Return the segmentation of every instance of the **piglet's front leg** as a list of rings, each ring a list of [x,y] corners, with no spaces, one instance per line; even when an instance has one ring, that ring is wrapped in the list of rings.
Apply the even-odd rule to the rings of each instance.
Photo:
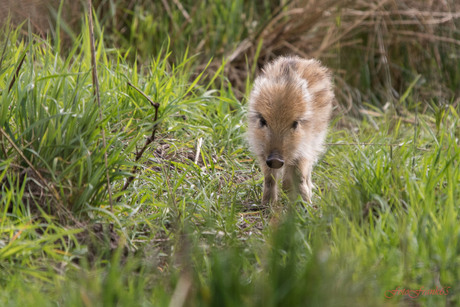
[[[269,166],[262,165],[262,168],[264,176],[264,185],[262,201],[262,206],[267,206],[271,204],[276,203],[278,198],[278,188],[277,186],[278,170],[274,170],[268,167]]]
[[[313,166],[313,163],[304,158],[300,158],[297,162],[297,166],[296,164],[294,179],[298,188],[298,191],[304,201],[311,204],[313,183],[312,185],[311,175]]]

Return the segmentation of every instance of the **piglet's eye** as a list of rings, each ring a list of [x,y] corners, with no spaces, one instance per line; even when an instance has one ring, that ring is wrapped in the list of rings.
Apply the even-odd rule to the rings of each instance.
[[[292,125],[292,128],[295,129],[297,128],[299,123],[297,122],[299,121],[294,121]]]
[[[262,117],[260,117],[260,126],[263,127],[267,126],[267,124],[266,120]]]

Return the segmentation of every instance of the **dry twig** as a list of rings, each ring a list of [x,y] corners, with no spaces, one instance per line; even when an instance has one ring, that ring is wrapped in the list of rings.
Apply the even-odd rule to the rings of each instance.
[[[158,111],[160,105],[159,104],[152,101],[145,93],[135,86],[130,82],[128,82],[128,85],[133,88],[147,99],[150,103],[155,109],[154,121],[155,123],[153,127],[152,133],[150,137],[146,139],[144,146],[136,155],[135,161],[138,162],[149,145],[155,140],[155,136],[157,128]],[[121,191],[123,191],[127,189],[127,188],[135,178],[134,175],[133,175],[128,178]],[[135,174],[137,170],[137,166],[133,166],[132,173],[133,174]],[[121,194],[117,199],[117,201],[121,201]]]

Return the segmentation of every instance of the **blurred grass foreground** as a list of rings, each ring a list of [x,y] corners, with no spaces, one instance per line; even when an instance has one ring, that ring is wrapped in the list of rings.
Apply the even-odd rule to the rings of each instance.
[[[460,305],[460,140],[460,2],[455,0],[378,0],[202,1],[180,0],[145,1],[93,0],[95,47],[92,51],[88,1],[0,0],[0,306],[456,306]],[[245,143],[245,104],[254,79],[263,64],[285,53],[321,59],[333,71],[336,99],[326,152],[315,169],[313,206],[290,202],[283,196],[279,205],[263,210],[257,206],[262,194],[262,176]],[[95,56],[97,78],[91,60]]]

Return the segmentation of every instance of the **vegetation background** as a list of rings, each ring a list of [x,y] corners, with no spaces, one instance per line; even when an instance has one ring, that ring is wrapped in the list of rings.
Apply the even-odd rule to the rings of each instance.
[[[87,1],[0,0],[0,304],[4,306],[189,306],[458,306],[460,302],[460,150],[459,146],[460,64],[460,2],[455,0],[347,0],[215,1],[168,0],[156,1],[100,0],[93,2],[99,91],[95,90],[92,77],[90,26]],[[274,208],[260,208],[262,176],[245,143],[245,107],[253,79],[264,63],[284,53],[317,58],[333,70],[336,98],[326,153],[313,174],[316,188],[312,206],[289,203],[285,198]],[[96,92],[100,95],[101,108],[96,101]]]

